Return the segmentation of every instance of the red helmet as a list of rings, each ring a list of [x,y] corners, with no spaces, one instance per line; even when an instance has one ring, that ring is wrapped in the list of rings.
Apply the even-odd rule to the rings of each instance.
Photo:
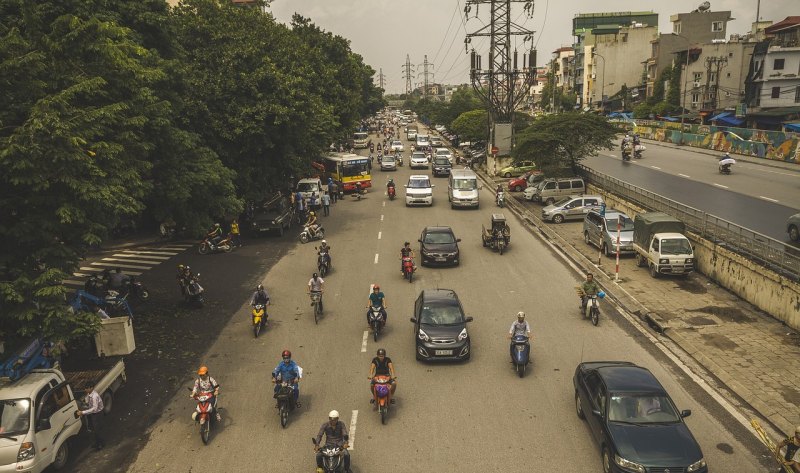
[[[380,286],[378,284],[374,284],[373,286],[373,290],[380,290]]]
[[[291,358],[291,352],[288,350],[284,350],[282,353],[282,358]]]

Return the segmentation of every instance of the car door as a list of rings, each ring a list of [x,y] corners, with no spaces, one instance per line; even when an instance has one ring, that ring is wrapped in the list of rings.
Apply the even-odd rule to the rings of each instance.
[[[583,212],[582,208],[583,200],[584,199],[578,198],[572,200],[565,205],[565,217],[568,219],[583,218]]]
[[[586,379],[586,389],[587,403],[583,405],[590,408],[583,410],[592,435],[598,443],[602,442],[604,429],[607,396],[605,392],[605,387],[599,375],[595,372],[590,372]]]
[[[583,198],[582,212],[585,214],[592,210],[599,212],[601,207],[601,203],[599,199],[595,197],[591,198]]]
[[[568,180],[563,180],[557,182],[558,189],[556,194],[560,197],[564,197],[568,196],[572,194],[570,183]]]
[[[40,448],[45,447],[44,453],[47,459],[46,464],[50,463],[55,452],[54,444],[59,441],[64,432],[81,420],[73,415],[78,409],[77,403],[67,382],[63,382],[47,390],[36,407],[35,420],[35,435],[37,444]]]
[[[422,292],[418,297],[415,302],[414,311],[414,317],[416,321],[413,326],[414,339],[417,340],[417,336],[419,328],[420,322],[421,307],[423,298]]]
[[[571,181],[571,185],[572,193],[576,195],[581,195],[585,193],[585,189],[583,180],[579,179],[575,179]]]
[[[591,243],[600,247],[602,238],[601,233],[600,225],[602,220],[599,215],[592,212],[587,214],[586,219],[587,223],[586,228]]]

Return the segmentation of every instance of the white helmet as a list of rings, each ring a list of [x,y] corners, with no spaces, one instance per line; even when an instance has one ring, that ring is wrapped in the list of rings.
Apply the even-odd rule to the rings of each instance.
[[[521,311],[519,313],[518,311],[517,317],[523,319],[525,318],[525,312]]]
[[[339,414],[337,410],[332,410],[331,412],[330,410],[329,417],[331,419],[337,419],[339,418]]]
[[[326,245],[327,243],[327,241],[323,239],[321,242],[321,244]]]

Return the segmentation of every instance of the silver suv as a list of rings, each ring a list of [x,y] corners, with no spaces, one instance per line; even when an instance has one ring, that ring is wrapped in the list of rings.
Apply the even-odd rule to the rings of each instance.
[[[599,211],[604,202],[603,198],[598,195],[577,196],[573,195],[551,205],[546,206],[542,210],[542,220],[557,223],[561,223],[567,220],[582,220],[588,212],[592,210]]]
[[[529,201],[536,201],[544,203],[546,205],[550,205],[565,197],[573,195],[579,195],[585,193],[585,184],[582,178],[562,178],[560,179],[546,179],[538,183],[538,185],[529,187],[525,189],[524,194],[525,199]]]
[[[607,257],[612,257],[616,254],[618,226],[619,224],[619,253],[634,252],[633,243],[633,234],[634,224],[632,219],[622,212],[612,209],[606,209],[604,216],[598,211],[592,210],[587,213],[583,223],[583,232],[585,243],[598,247]]]

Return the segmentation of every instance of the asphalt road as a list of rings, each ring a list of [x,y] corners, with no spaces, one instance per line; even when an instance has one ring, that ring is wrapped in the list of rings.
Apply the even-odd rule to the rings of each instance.
[[[410,173],[407,165],[395,173],[374,173],[375,188],[360,202],[349,197],[333,207],[332,216],[322,219],[332,252],[334,271],[326,278],[325,315],[316,326],[304,289],[316,263],[313,243],[293,245],[262,277],[272,297],[271,324],[258,340],[252,336],[244,297],[235,313],[220,313],[230,319],[199,362],[207,363],[222,387],[223,425],[213,433],[209,446],[203,446],[190,415],[195,405],[184,389],[193,379],[189,372],[177,384],[127,471],[131,473],[213,471],[314,471],[311,439],[331,409],[338,409],[351,429],[354,472],[473,471],[601,471],[599,453],[584,422],[575,417],[571,376],[580,360],[628,359],[650,368],[668,389],[679,408],[694,410],[687,422],[701,445],[712,471],[763,472],[758,443],[606,304],[598,328],[579,317],[574,289],[579,280],[545,244],[528,232],[506,211],[512,226],[512,245],[503,257],[480,245],[480,227],[496,211],[489,188],[482,191],[483,206],[477,211],[453,211],[446,201],[446,179],[436,179],[433,208],[405,208],[400,187],[397,200],[389,202],[380,190],[389,174],[401,185]],[[411,317],[414,298],[426,286],[456,289],[468,314],[476,317],[469,330],[473,339],[473,358],[465,364],[429,365],[415,361]],[[398,252],[404,240],[415,242],[423,225],[450,225],[461,239],[462,263],[458,268],[420,268],[412,285],[400,278]],[[302,408],[292,413],[286,430],[280,427],[268,377],[286,347],[306,372],[301,387]],[[367,376],[370,361],[378,347],[386,347],[400,377],[396,403],[385,426],[370,406]],[[506,333],[516,311],[525,309],[534,328],[533,369],[520,380],[509,365]],[[386,294],[390,323],[377,344],[365,336],[364,308],[371,283],[379,283]],[[240,289],[234,271],[226,271],[226,285]],[[203,281],[209,288],[222,283],[209,271]],[[247,265],[240,259],[228,262],[223,254],[215,264]]]
[[[741,166],[737,164],[737,172],[730,175],[720,175],[717,171],[712,156],[703,156],[712,162],[700,158],[684,156],[693,152],[652,146],[647,149],[645,158],[625,163],[612,153],[604,153],[586,159],[585,164],[595,170],[730,221],[780,241],[789,241],[785,226],[786,220],[800,209],[800,174],[752,164],[746,164],[760,174],[747,174],[738,171]],[[673,163],[665,153],[673,153],[679,157]],[[685,171],[679,161],[690,162]],[[779,171],[790,176],[767,173]],[[692,177],[682,177],[679,172]]]

